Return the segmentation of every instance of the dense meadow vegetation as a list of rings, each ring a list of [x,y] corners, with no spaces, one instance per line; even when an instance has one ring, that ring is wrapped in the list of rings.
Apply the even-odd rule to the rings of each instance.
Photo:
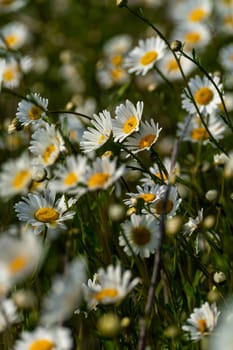
[[[81,350],[85,349],[130,350],[200,349],[205,350],[233,349],[233,147],[233,0],[0,0],[0,209],[1,213],[0,252],[0,348],[4,350]]]

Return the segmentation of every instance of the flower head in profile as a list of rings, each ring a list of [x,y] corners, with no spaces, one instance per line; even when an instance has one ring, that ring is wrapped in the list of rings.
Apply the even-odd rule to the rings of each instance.
[[[35,162],[42,165],[46,167],[55,163],[60,153],[65,150],[65,147],[63,139],[59,131],[55,127],[55,125],[50,125],[46,123],[45,126],[38,129],[33,133],[31,142],[30,143],[29,149],[36,158]]]
[[[90,309],[95,309],[98,304],[114,304],[122,301],[131,290],[138,284],[140,280],[139,278],[135,278],[131,281],[131,271],[127,270],[123,272],[121,267],[119,264],[115,267],[110,264],[105,271],[103,268],[98,269],[97,273],[94,276],[93,280],[89,279],[87,285],[83,285],[84,292],[84,296],[87,302]]]
[[[12,49],[17,50],[23,46],[27,41],[29,36],[27,27],[22,23],[18,22],[11,22],[2,28],[0,32],[1,34],[0,43],[0,47],[4,47]]]
[[[47,109],[48,105],[48,99],[42,98],[39,94],[35,93],[27,95],[25,100],[23,100],[18,104],[16,116],[19,122],[24,126],[26,126],[30,124],[38,123],[46,114]]]
[[[41,314],[41,324],[48,326],[59,324],[68,319],[73,313],[75,309],[79,304],[83,298],[82,289],[82,284],[86,282],[85,262],[82,258],[78,257],[68,264],[68,265],[63,276],[57,276],[53,279],[51,291],[50,292],[43,301],[42,309]]]
[[[219,104],[220,105],[221,101],[220,97],[216,88],[210,80],[205,76],[202,78],[198,77],[200,76],[196,76],[190,79],[189,83],[189,87],[191,91],[193,98],[201,113],[205,114],[210,114],[218,109]],[[185,91],[182,95],[182,106],[185,110],[191,114],[197,113],[195,106],[193,102],[188,95],[188,93],[185,89]],[[222,89],[222,85],[220,82],[219,77],[213,75],[213,80],[218,87],[221,92]]]
[[[171,159],[167,157],[163,160],[163,163],[164,169],[161,169],[161,165],[160,168],[157,163],[155,163],[149,168],[150,174],[146,173],[143,173],[143,176],[140,181],[144,184],[152,185],[156,184],[155,183],[156,178],[158,178],[158,182],[160,180],[165,183],[167,183],[170,176],[178,175],[180,171],[180,167],[178,163],[176,163],[174,168],[171,172]]]
[[[194,308],[193,312],[187,320],[186,324],[182,326],[182,330],[188,333],[192,341],[198,341],[202,338],[211,334],[216,326],[217,322],[220,312],[218,311],[215,303],[210,305],[207,301],[199,308]]]
[[[155,143],[158,140],[159,134],[162,129],[163,128],[159,128],[159,124],[157,123],[152,119],[150,121],[141,122],[139,132],[132,135],[128,137],[124,145],[133,153],[138,153],[145,150],[150,150],[150,149]]]
[[[6,13],[16,11],[22,7],[26,4],[27,0],[0,0],[0,13]]]
[[[147,185],[146,183],[142,185],[144,186],[137,185],[136,188],[137,192],[130,193],[126,193],[126,195],[130,197],[130,198],[124,200],[124,202],[127,206],[131,207],[135,206],[136,203],[137,205],[137,201],[140,200],[146,205],[150,204],[154,202],[157,196],[157,192],[159,187],[159,185],[151,184]]]
[[[41,241],[33,235],[31,230],[27,230],[23,232],[21,237],[10,236],[9,234],[5,234],[1,236],[0,241],[0,248],[1,252],[0,257],[0,294],[4,294],[12,288],[16,283],[21,282],[29,276],[33,272],[37,269],[42,258],[43,253]]]
[[[12,197],[18,194],[23,194],[27,192],[30,184],[32,180],[32,175],[31,160],[28,153],[24,153],[17,158],[9,160],[2,164],[2,168],[0,174],[0,196],[5,199]]]
[[[143,40],[139,40],[138,46],[133,49],[128,55],[125,60],[125,67],[128,68],[129,73],[135,73],[138,75],[144,75],[153,68],[154,64],[164,56],[166,45],[164,41],[158,37],[153,37]]]
[[[174,11],[173,13],[174,19],[188,23],[193,24],[199,23],[204,21],[207,20],[210,15],[213,8],[213,4],[212,4],[211,0],[195,0],[197,1],[189,0],[184,1],[186,2],[181,2],[177,4],[173,7]]]
[[[21,350],[25,349],[29,350],[50,350],[54,349],[59,350],[71,350],[73,347],[73,342],[70,329],[59,326],[55,326],[52,328],[45,328],[40,326],[32,331],[23,331],[20,336],[20,339],[17,340],[14,346],[14,350]]]
[[[131,101],[127,100],[126,100],[125,104],[121,104],[116,107],[115,112],[116,117],[112,120],[112,124],[114,141],[118,141],[121,142],[130,135],[134,132],[139,130],[139,124],[141,120],[142,116],[143,108],[144,105],[142,101],[137,102],[136,107],[134,105]]]
[[[142,257],[147,258],[152,254],[153,254],[158,246],[159,240],[159,222],[154,216],[149,214],[147,215],[141,215],[131,214],[130,219],[121,224],[122,229],[124,234],[119,237],[119,245],[124,247],[124,251],[125,251],[127,255],[131,256],[133,251],[133,253]]]
[[[18,315],[16,306],[13,300],[9,298],[7,299],[1,299],[0,302],[0,333],[4,331],[12,324],[19,322],[19,315]]]
[[[86,131],[84,131],[80,145],[83,151],[86,152],[90,152],[98,149],[108,141],[112,132],[112,126],[111,117],[110,113],[106,110],[101,111],[98,115],[94,114],[94,118],[91,120],[92,126],[89,126]]]
[[[59,229],[65,229],[64,221],[72,219],[75,215],[75,211],[69,210],[76,201],[76,199],[70,198],[67,202],[64,195],[56,200],[55,199],[56,193],[53,191],[45,190],[44,193],[30,193],[26,196],[21,198],[23,199],[14,205],[17,216],[19,220],[25,222],[33,227],[35,234],[40,234],[47,227],[51,231],[55,231]]]
[[[117,159],[110,160],[107,156],[102,158],[98,158],[93,162],[92,167],[87,168],[85,183],[87,187],[87,190],[91,191],[99,189],[105,189],[112,185],[115,182],[122,176],[125,170],[124,165],[121,165],[121,166],[117,168]]]

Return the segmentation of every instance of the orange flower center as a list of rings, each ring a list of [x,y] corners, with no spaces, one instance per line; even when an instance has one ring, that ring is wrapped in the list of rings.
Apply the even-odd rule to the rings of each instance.
[[[158,53],[155,51],[149,51],[145,53],[140,59],[140,63],[145,66],[149,65],[150,64],[156,60],[158,56]]]
[[[110,176],[106,173],[95,173],[89,178],[88,183],[88,187],[92,188],[96,187],[100,187],[104,186],[104,185],[108,180]]]
[[[57,147],[53,144],[52,144],[48,146],[45,150],[43,154],[43,157],[44,161],[46,164],[50,162],[50,158],[53,153],[57,150]]]
[[[24,268],[27,264],[28,260],[28,258],[24,256],[18,256],[16,257],[10,262],[8,267],[9,267],[10,272],[14,274],[24,269]]]
[[[196,91],[194,95],[194,98],[197,104],[202,105],[208,105],[213,99],[214,95],[212,90],[208,87],[202,87]]]
[[[207,328],[207,324],[205,319],[199,319],[197,323],[198,323],[198,330],[201,332],[199,333],[203,333],[205,332]]]
[[[29,181],[30,177],[30,172],[27,170],[22,170],[17,173],[16,174],[13,180],[13,182],[12,184],[15,189],[19,190],[24,187],[27,182]]]
[[[198,42],[201,38],[201,37],[200,33],[196,32],[188,32],[185,36],[184,41],[190,44],[194,44]]]
[[[206,13],[204,9],[202,8],[198,8],[194,9],[194,10],[190,12],[189,16],[189,20],[193,22],[198,22],[204,19],[206,15]]]
[[[59,213],[53,208],[49,207],[45,207],[43,208],[39,208],[34,214],[34,218],[39,221],[45,223],[52,223],[56,221],[59,217]]]
[[[155,139],[156,135],[150,134],[149,134],[145,136],[140,140],[139,144],[139,148],[142,149],[150,147],[153,143]]]
[[[78,179],[77,175],[75,174],[77,173],[71,172],[68,174],[67,175],[64,180],[64,184],[68,186],[71,186],[77,183]]]
[[[116,289],[110,288],[106,288],[104,289],[99,292],[95,294],[95,298],[97,301],[101,301],[106,298],[114,298],[118,296],[118,291]]]
[[[32,108],[28,111],[28,115],[29,119],[34,120],[36,120],[40,118],[43,111],[40,107],[36,106],[32,106]]]
[[[111,61],[112,65],[117,66],[121,65],[123,60],[121,55],[117,54],[119,55],[114,55],[111,59]]]
[[[153,201],[156,197],[156,195],[151,193],[141,193],[139,196],[139,198],[143,199],[145,203],[146,202],[147,203]]]
[[[194,129],[191,131],[191,138],[198,141],[204,140],[209,138],[209,133],[207,132],[205,128],[201,127]]]
[[[30,344],[29,350],[50,350],[54,349],[55,344],[51,340],[45,339],[38,339],[34,341]]]
[[[136,128],[138,124],[138,120],[137,120],[136,116],[132,115],[134,116],[129,117],[125,123],[124,123],[123,127],[123,131],[125,134],[129,134],[131,132]]]

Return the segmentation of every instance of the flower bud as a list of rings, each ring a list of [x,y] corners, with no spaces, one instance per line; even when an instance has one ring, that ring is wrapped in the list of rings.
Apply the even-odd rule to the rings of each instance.
[[[112,313],[107,313],[109,314],[105,314],[101,317],[99,319],[97,322],[97,328],[101,334],[102,336],[109,337],[113,337],[117,335],[119,333],[120,329],[120,321],[117,315]]]
[[[182,42],[178,40],[176,40],[172,42],[170,48],[171,46],[171,50],[174,51],[180,51],[180,50],[182,47]]]
[[[116,5],[119,7],[123,7],[127,5],[127,0],[116,0]]]
[[[125,209],[123,205],[119,204],[114,204],[110,205],[108,212],[110,218],[114,221],[121,221],[125,216]]]
[[[214,282],[218,284],[220,284],[226,281],[226,275],[221,271],[217,272],[215,272],[213,278]]]
[[[218,191],[214,189],[211,189],[213,190],[208,190],[210,191],[206,192],[205,197],[207,200],[211,202],[216,200],[218,196]]]

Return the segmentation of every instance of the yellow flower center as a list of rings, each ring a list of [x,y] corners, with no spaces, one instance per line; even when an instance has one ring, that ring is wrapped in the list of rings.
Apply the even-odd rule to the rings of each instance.
[[[134,116],[129,117],[126,122],[125,122],[123,126],[123,130],[124,134],[128,134],[134,130],[137,126],[138,125],[138,121],[136,117],[136,116],[132,115]]]
[[[202,8],[198,8],[194,9],[194,10],[190,12],[189,16],[189,20],[193,22],[197,22],[202,20],[204,19],[206,15],[206,11]]]
[[[104,289],[99,292],[95,294],[95,298],[97,301],[101,301],[106,298],[114,298],[118,296],[118,291],[116,289],[110,288],[106,288]]]
[[[229,16],[225,16],[224,19],[224,24],[229,27],[233,27],[233,16],[231,15],[227,15]]]
[[[54,349],[55,345],[51,340],[45,339],[38,339],[34,341],[30,344],[29,350],[50,350]]]
[[[10,35],[5,38],[5,43],[6,41],[7,46],[11,48],[12,47],[17,43],[17,36],[13,34]]]
[[[124,72],[123,70],[119,68],[114,68],[116,69],[112,69],[110,72],[111,75],[114,80],[118,80],[122,78],[120,77],[122,77]]]
[[[209,134],[206,130],[205,128],[201,127],[194,129],[191,131],[191,138],[198,141],[207,139],[209,138]]]
[[[140,63],[145,66],[150,64],[156,60],[158,56],[158,53],[155,51],[149,51],[145,53],[140,59]]]
[[[156,195],[151,193],[141,193],[139,196],[139,198],[143,199],[145,203],[146,202],[147,203],[153,201],[156,197]]]
[[[34,120],[36,120],[40,118],[43,111],[40,107],[36,106],[32,106],[32,108],[28,111],[28,115],[29,119]]]
[[[164,174],[166,173],[162,171],[157,173],[154,175],[163,181],[166,181],[168,178],[166,174]]]
[[[149,134],[145,136],[140,140],[139,144],[139,148],[142,149],[149,147],[152,145],[155,139],[156,135],[150,134]]]
[[[167,70],[170,71],[176,71],[180,68],[179,67],[175,59],[170,59],[167,63]]]
[[[164,213],[164,214],[168,214],[173,208],[174,205],[173,202],[168,199],[166,202],[166,206],[163,200],[158,201],[155,205],[155,207],[156,213],[160,215]]]
[[[114,55],[111,59],[111,61],[112,65],[117,66],[121,65],[123,60],[121,55],[117,54],[119,55]]]
[[[45,223],[52,223],[56,221],[59,217],[59,213],[53,208],[49,207],[45,207],[43,208],[39,208],[34,214],[34,218],[39,221]]]
[[[109,178],[109,174],[105,173],[95,173],[89,178],[88,183],[88,187],[92,188],[95,187],[102,187],[107,182]]]
[[[134,243],[139,246],[143,246],[147,244],[150,241],[151,235],[150,231],[146,228],[142,226],[134,227],[131,233],[131,237]]]
[[[44,161],[46,164],[49,163],[51,155],[57,150],[56,146],[53,144],[52,144],[48,146],[45,150],[42,157],[43,157]]]
[[[103,134],[101,134],[99,138],[97,143],[100,145],[103,144],[106,139],[105,135]]]
[[[8,266],[11,273],[15,274],[16,273],[22,270],[27,265],[28,261],[28,257],[22,256],[18,256],[11,260]]]
[[[184,40],[184,41],[190,44],[194,44],[198,42],[201,38],[201,37],[200,33],[196,32],[189,32],[185,35]]]
[[[203,333],[205,332],[207,328],[207,324],[205,319],[199,319],[197,323],[198,325],[198,330],[201,332],[199,333]]]
[[[4,74],[3,76],[5,81],[10,81],[14,79],[14,73],[15,73],[12,69],[8,68],[10,69],[5,69]]]
[[[75,174],[77,173],[71,172],[68,174],[67,175],[64,180],[64,184],[68,186],[71,186],[77,183],[78,179],[78,176]]]
[[[197,104],[202,105],[208,105],[212,100],[214,96],[213,91],[208,87],[202,87],[195,92],[194,97],[195,100]]]
[[[13,180],[12,184],[15,189],[20,190],[22,188],[23,188],[30,178],[30,172],[27,170],[22,170],[17,173],[16,174]]]

